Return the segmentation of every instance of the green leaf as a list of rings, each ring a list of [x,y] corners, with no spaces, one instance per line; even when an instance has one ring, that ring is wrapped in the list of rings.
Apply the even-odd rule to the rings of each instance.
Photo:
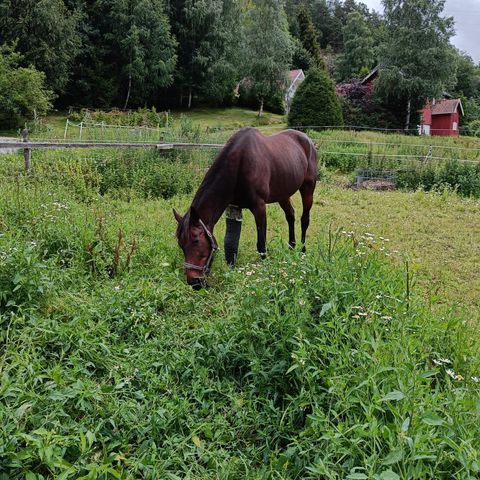
[[[94,433],[90,431],[87,431],[86,435],[87,441],[88,439],[88,444],[89,448],[91,447],[96,440],[96,437]]]
[[[196,435],[192,437],[192,439],[195,445],[199,448],[201,448],[202,444],[201,439],[197,436]]]
[[[436,460],[437,457],[434,455],[420,454],[413,456],[413,460]]]
[[[346,476],[347,480],[368,480],[368,476],[362,473],[353,473]]]
[[[31,402],[27,402],[23,404],[16,410],[15,414],[18,419],[19,419],[32,407],[32,403]]]
[[[407,432],[410,425],[410,417],[407,417],[402,424],[401,428],[401,432],[405,433],[406,432]]]
[[[380,400],[382,401],[399,401],[405,398],[405,397],[404,393],[398,390],[394,390],[390,392],[385,396]]]
[[[122,478],[122,475],[118,471],[113,468],[109,467],[108,469],[107,467],[107,472],[114,476],[115,478],[120,479]]]
[[[439,426],[444,424],[444,419],[443,419],[439,416],[437,414],[432,413],[425,415],[422,419],[423,423],[433,426]]]
[[[18,273],[14,276],[13,281],[13,282],[16,286],[17,285],[21,282],[23,278],[21,274],[19,273]]]
[[[424,379],[432,377],[438,374],[438,370],[431,370],[423,372],[419,377]]]
[[[400,479],[399,475],[394,472],[390,469],[385,471],[380,475],[380,479],[383,480],[400,480]]]
[[[334,304],[331,302],[330,302],[323,305],[319,315],[319,317],[323,317],[325,314],[326,313],[332,308]]]
[[[79,437],[80,435],[80,452],[83,454],[86,450],[86,440],[85,436],[83,432],[80,432]]]
[[[399,462],[403,457],[403,451],[400,449],[395,449],[390,452],[382,463],[384,464],[382,465],[392,465]]]
[[[290,367],[289,368],[286,373],[287,374],[291,373],[291,372],[299,367],[299,364],[294,364]]]

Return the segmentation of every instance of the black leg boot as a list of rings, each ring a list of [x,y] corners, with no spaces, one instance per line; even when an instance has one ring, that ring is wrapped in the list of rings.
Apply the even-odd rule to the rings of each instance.
[[[224,242],[224,248],[226,261],[229,266],[234,267],[236,260],[238,252],[239,241],[241,232],[242,222],[237,220],[226,218],[226,232]]]

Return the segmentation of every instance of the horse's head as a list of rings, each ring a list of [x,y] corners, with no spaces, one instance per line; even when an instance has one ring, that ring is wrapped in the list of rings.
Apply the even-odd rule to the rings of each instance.
[[[184,253],[185,257],[184,267],[187,281],[194,289],[198,289],[207,287],[206,276],[208,275],[214,255],[217,249],[217,243],[213,235],[202,220],[195,209],[191,207],[184,217],[180,216],[174,209],[174,215],[178,223],[177,232],[177,239],[180,247]]]

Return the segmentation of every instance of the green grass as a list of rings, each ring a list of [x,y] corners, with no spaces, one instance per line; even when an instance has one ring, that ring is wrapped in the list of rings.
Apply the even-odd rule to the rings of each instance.
[[[430,137],[408,136],[399,134],[364,131],[360,132],[333,130],[321,132],[308,132],[319,146],[319,158],[328,165],[348,172],[357,166],[365,166],[372,165],[379,169],[398,169],[407,168],[420,161],[429,164],[437,165],[454,160],[466,161],[467,163],[480,161],[480,143],[478,139],[473,137]],[[428,159],[429,153],[432,159]]]
[[[258,121],[258,111],[254,111],[246,108],[226,108],[222,109],[200,108],[196,108],[191,111],[183,111],[181,114],[185,115],[194,122],[204,127],[221,127],[227,129],[232,129],[244,126],[249,126],[256,125]],[[265,124],[285,125],[285,121],[283,116],[276,114],[265,112]],[[173,112],[173,117],[177,119],[181,112]]]
[[[124,141],[157,142],[161,139],[165,141],[188,140],[189,135],[185,133],[185,128],[198,139],[202,139],[207,142],[218,141],[224,142],[236,129],[246,126],[257,126],[269,133],[271,126],[277,130],[286,126],[285,120],[283,116],[267,112],[259,120],[257,111],[241,108],[196,108],[191,110],[173,111],[169,113],[169,128],[162,127],[160,132],[132,128],[128,129],[120,128],[84,128],[82,132],[82,140],[91,141]],[[57,112],[46,117],[37,124],[29,124],[32,131],[31,137],[38,139],[64,139],[66,121],[68,117],[67,112]],[[80,140],[80,128],[70,125],[67,131],[67,140]],[[19,129],[0,131],[0,136],[15,137],[19,135]],[[79,124],[81,120],[76,120],[73,124]]]
[[[102,151],[36,154],[31,178],[21,176],[21,156],[5,156],[0,167],[0,420],[0,479],[241,479],[475,479],[480,475],[480,454],[478,325],[459,308],[462,288],[454,289],[455,279],[473,291],[468,305],[478,307],[474,281],[467,282],[479,252],[474,239],[479,204],[450,193],[395,193],[355,192],[324,183],[317,190],[306,257],[287,248],[284,215],[276,205],[269,208],[269,257],[261,263],[254,250],[254,222],[246,213],[238,269],[228,270],[219,253],[209,291],[193,292],[184,282],[181,267],[183,260],[175,239],[172,207],[185,211],[193,195],[169,190],[174,181],[178,188],[195,188],[209,159],[208,152],[168,156],[169,169],[155,154]],[[224,228],[223,220],[214,231],[221,244]],[[159,188],[151,190],[150,178],[158,178]],[[429,281],[435,281],[438,288],[431,297]],[[453,275],[442,280],[434,273]]]

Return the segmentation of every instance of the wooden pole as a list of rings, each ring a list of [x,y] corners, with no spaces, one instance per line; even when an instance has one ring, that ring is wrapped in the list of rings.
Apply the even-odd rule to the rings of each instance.
[[[64,133],[64,140],[66,140],[67,136],[67,132],[69,123],[69,119],[67,119],[66,122]]]
[[[25,171],[26,175],[29,175],[30,171],[31,161],[31,150],[28,148],[24,148],[24,155]],[[25,128],[22,132],[23,141],[24,143],[28,143],[29,139],[29,132],[27,128]]]

